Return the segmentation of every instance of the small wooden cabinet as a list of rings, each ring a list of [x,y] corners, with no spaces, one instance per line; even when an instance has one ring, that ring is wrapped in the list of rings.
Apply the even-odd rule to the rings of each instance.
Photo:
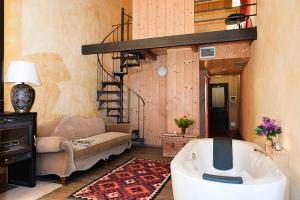
[[[163,134],[162,140],[163,148],[163,156],[170,157],[174,157],[189,141],[197,138],[196,136],[190,135],[181,136],[176,134]]]
[[[0,166],[8,167],[7,174],[7,180],[9,184],[21,185],[23,186],[34,187],[36,184],[36,113],[0,113]]]

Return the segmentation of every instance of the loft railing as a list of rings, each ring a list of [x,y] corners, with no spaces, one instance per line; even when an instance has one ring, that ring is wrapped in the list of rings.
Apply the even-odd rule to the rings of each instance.
[[[255,26],[253,20],[257,15],[257,0],[241,1],[242,2],[246,2],[236,6],[232,5],[232,1],[226,0],[220,1],[222,0],[194,0],[195,5],[194,18],[195,28],[195,32],[203,32],[220,30],[229,29],[233,29],[233,27],[228,28],[227,25],[238,25],[234,28],[247,28]],[[241,25],[245,22],[249,23],[244,26]],[[240,9],[246,9],[246,12]]]

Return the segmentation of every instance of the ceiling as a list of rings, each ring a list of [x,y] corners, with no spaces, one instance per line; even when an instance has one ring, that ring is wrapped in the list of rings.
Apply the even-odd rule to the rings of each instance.
[[[200,67],[201,69],[205,69],[207,70],[209,75],[232,75],[241,74],[241,73],[246,66],[248,62],[250,59],[250,57],[246,57],[248,58],[230,58],[226,59],[210,60],[200,61]]]
[[[207,45],[201,45],[200,48],[203,47],[207,48],[208,47],[215,47],[215,56],[212,58],[201,58],[199,61],[200,69],[206,69],[209,75],[233,75],[240,74],[246,66],[250,59],[251,49],[251,42],[247,41],[241,41],[237,42],[232,42],[222,43]]]

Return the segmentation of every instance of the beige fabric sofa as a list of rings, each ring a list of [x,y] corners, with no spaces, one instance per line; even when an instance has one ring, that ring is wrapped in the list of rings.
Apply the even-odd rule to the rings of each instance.
[[[90,119],[79,117],[65,117],[61,116],[56,118],[48,123],[38,126],[37,149],[37,175],[55,174],[61,177],[62,184],[65,184],[66,178],[71,175],[71,172],[89,169],[91,167],[100,160],[105,160],[112,155],[118,155],[131,147],[131,135],[132,129],[130,124],[105,124],[102,118],[90,118]],[[76,145],[77,139],[86,139],[92,142],[91,144],[83,145]]]

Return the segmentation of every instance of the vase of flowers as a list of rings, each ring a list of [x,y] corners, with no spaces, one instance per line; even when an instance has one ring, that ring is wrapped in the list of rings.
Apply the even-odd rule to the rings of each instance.
[[[266,140],[271,142],[272,147],[276,149],[277,150],[281,150],[281,148],[277,139],[276,140],[276,136],[282,133],[282,131],[281,127],[275,120],[271,119],[268,117],[263,117],[262,122],[255,130],[256,131],[256,135],[266,137]]]
[[[175,122],[178,127],[181,128],[181,134],[184,135],[186,134],[186,131],[189,126],[193,125],[195,121],[191,119],[189,119],[185,116],[182,117],[178,119],[175,119]]]

